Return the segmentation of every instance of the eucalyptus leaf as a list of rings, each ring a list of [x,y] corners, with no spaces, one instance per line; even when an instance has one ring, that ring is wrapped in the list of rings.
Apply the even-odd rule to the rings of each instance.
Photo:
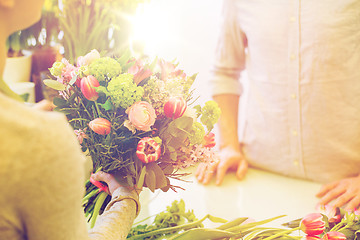
[[[155,188],[157,189],[165,187],[167,185],[166,176],[165,177],[163,170],[154,162],[150,162],[152,163],[147,164],[147,169],[153,171],[155,175]]]
[[[155,191],[156,183],[156,179],[155,174],[153,170],[147,168],[146,170],[145,179],[145,183],[148,188],[153,192]]]
[[[44,79],[46,80],[43,80],[44,84],[49,87],[56,90],[60,91],[64,91],[66,89],[66,85],[63,84],[55,80],[48,79]]]

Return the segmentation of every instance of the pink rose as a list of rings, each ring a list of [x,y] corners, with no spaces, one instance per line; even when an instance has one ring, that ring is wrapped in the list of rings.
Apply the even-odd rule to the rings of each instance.
[[[154,108],[149,103],[144,101],[140,101],[140,102],[135,103],[125,111],[128,115],[130,123],[137,129],[140,130],[145,131],[149,131],[151,126],[155,123],[156,115]]]

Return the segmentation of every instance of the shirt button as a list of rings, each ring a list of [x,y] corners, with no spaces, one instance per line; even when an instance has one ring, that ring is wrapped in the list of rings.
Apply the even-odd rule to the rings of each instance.
[[[290,22],[295,22],[295,20],[296,20],[294,16],[293,16],[291,17],[290,18]]]
[[[293,161],[293,163],[296,167],[297,166],[299,165],[299,161],[297,159]]]
[[[294,56],[296,55],[292,53],[290,56],[290,59],[293,60],[294,60],[296,56]]]
[[[291,94],[291,98],[294,99],[296,99],[296,94]]]
[[[298,134],[299,133],[295,130],[292,131],[293,136],[297,136]]]

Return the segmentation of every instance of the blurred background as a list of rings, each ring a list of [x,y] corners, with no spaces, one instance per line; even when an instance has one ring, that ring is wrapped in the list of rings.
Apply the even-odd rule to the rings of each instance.
[[[207,82],[210,77],[219,26],[222,0],[66,0],[46,0],[43,10],[42,17],[39,22],[28,28],[11,35],[8,40],[8,56],[3,77],[13,90],[21,94],[26,92],[30,94],[29,102],[37,102],[45,98],[51,99],[55,93],[42,84],[42,80],[49,78],[48,68],[56,61],[64,57],[74,64],[78,56],[84,55],[94,48],[107,55],[118,55],[125,48],[130,47],[136,55],[158,56],[169,61],[174,60],[179,63],[179,68],[184,70],[189,76],[198,73],[194,86],[196,90],[195,95],[200,96],[199,103],[209,99],[210,93]]]

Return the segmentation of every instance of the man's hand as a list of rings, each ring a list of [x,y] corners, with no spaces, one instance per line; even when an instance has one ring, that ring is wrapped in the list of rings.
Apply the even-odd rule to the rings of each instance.
[[[324,205],[328,204],[333,201],[332,206],[337,207],[344,207],[348,211],[353,211],[360,206],[360,174],[359,176],[350,178],[346,178],[329,184],[325,184],[317,194],[316,196],[320,198],[319,203],[320,205]]]
[[[203,163],[199,165],[195,174],[199,182],[204,184],[208,184],[214,175],[216,173],[216,184],[219,185],[222,183],[224,177],[228,170],[235,170],[237,178],[240,180],[244,178],[246,174],[248,167],[248,163],[244,158],[240,150],[236,150],[227,146],[220,151],[220,161],[213,164],[209,166]]]

